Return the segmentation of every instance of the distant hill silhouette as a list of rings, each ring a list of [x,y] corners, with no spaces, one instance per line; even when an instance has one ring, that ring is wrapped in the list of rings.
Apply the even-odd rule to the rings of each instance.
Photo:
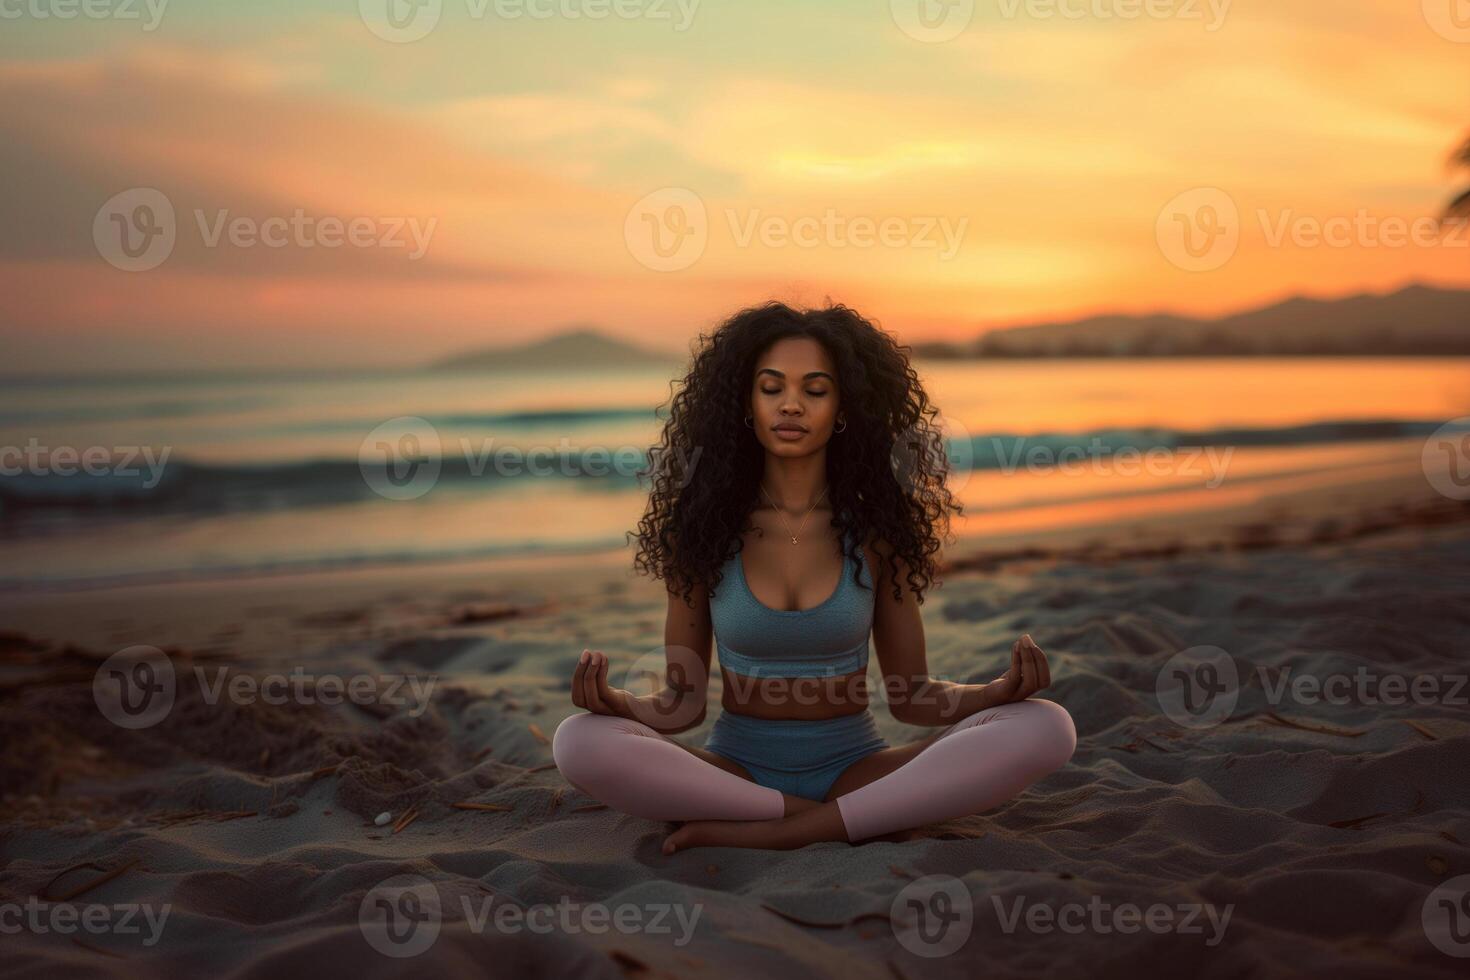
[[[430,365],[432,371],[481,371],[623,367],[674,363],[678,358],[674,355],[647,349],[613,338],[588,327],[579,327],[541,340],[522,345],[488,348],[451,355]]]
[[[1390,294],[1365,294],[1331,300],[1298,298],[1210,320],[1161,314],[1139,316],[1107,315],[1073,321],[1046,323],[996,330],[968,343],[915,343],[915,354],[936,358],[1005,357],[1375,355],[1470,355],[1470,292],[1413,285]]]

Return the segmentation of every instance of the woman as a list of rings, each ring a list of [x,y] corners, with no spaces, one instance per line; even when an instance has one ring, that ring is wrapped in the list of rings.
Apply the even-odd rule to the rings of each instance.
[[[774,302],[735,314],[702,342],[672,403],[655,459],[690,461],[686,473],[656,465],[648,510],[639,525],[635,566],[665,582],[668,592],[663,687],[643,697],[609,685],[607,656],[584,649],[572,677],[572,701],[589,712],[568,717],[556,730],[552,753],[564,777],[585,794],[632,815],[684,823],[663,844],[664,854],[703,845],[790,849],[821,841],[855,842],[990,809],[1068,761],[1076,745],[1073,723],[1065,709],[1050,701],[1028,699],[1051,682],[1046,656],[1027,635],[1014,642],[1008,671],[990,684],[956,684],[929,676],[919,607],[936,574],[936,556],[956,503],[944,483],[947,461],[932,408],[906,355],[893,339],[845,306],[803,312]],[[869,708],[866,678],[870,635],[892,715],[900,722],[944,729],[919,742],[889,748],[878,734]],[[701,724],[705,713],[712,640],[719,654],[723,709],[702,749],[668,737]]]

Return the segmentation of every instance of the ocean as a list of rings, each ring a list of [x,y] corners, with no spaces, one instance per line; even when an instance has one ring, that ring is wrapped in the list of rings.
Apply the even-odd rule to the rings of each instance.
[[[5,379],[0,399],[0,537],[7,547],[0,587],[65,588],[354,566],[620,549],[644,506],[638,475],[658,430],[654,408],[669,396],[670,370],[641,367],[607,372],[280,374]],[[968,511],[955,530],[964,537],[1168,509],[1209,508],[1275,487],[1331,485],[1412,451],[1449,420],[1470,417],[1470,358],[1263,358],[961,362],[918,362],[919,371],[944,418],[955,468],[951,481]]]

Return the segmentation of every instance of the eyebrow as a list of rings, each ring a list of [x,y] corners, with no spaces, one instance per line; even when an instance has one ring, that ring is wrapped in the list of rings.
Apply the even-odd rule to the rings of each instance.
[[[814,378],[824,378],[835,383],[835,379],[828,373],[823,371],[813,371],[808,373],[803,376],[803,380],[810,380]],[[784,380],[786,376],[784,372],[778,370],[773,368],[759,368],[756,374],[769,374]]]

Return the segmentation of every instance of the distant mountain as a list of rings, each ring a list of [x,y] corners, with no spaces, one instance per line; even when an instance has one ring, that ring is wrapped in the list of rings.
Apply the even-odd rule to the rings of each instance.
[[[1298,298],[1214,319],[1204,319],[1158,314],[1140,316],[1108,315],[1067,322],[1054,322],[996,330],[968,343],[915,343],[915,354],[935,358],[1003,357],[1375,355],[1470,355],[1470,291],[1436,289],[1419,284],[1388,294],[1365,294],[1332,300]]]
[[[523,345],[487,348],[452,355],[430,365],[432,371],[487,371],[553,369],[610,368],[674,363],[677,359],[675,355],[647,349],[611,337],[584,326],[542,340]]]

